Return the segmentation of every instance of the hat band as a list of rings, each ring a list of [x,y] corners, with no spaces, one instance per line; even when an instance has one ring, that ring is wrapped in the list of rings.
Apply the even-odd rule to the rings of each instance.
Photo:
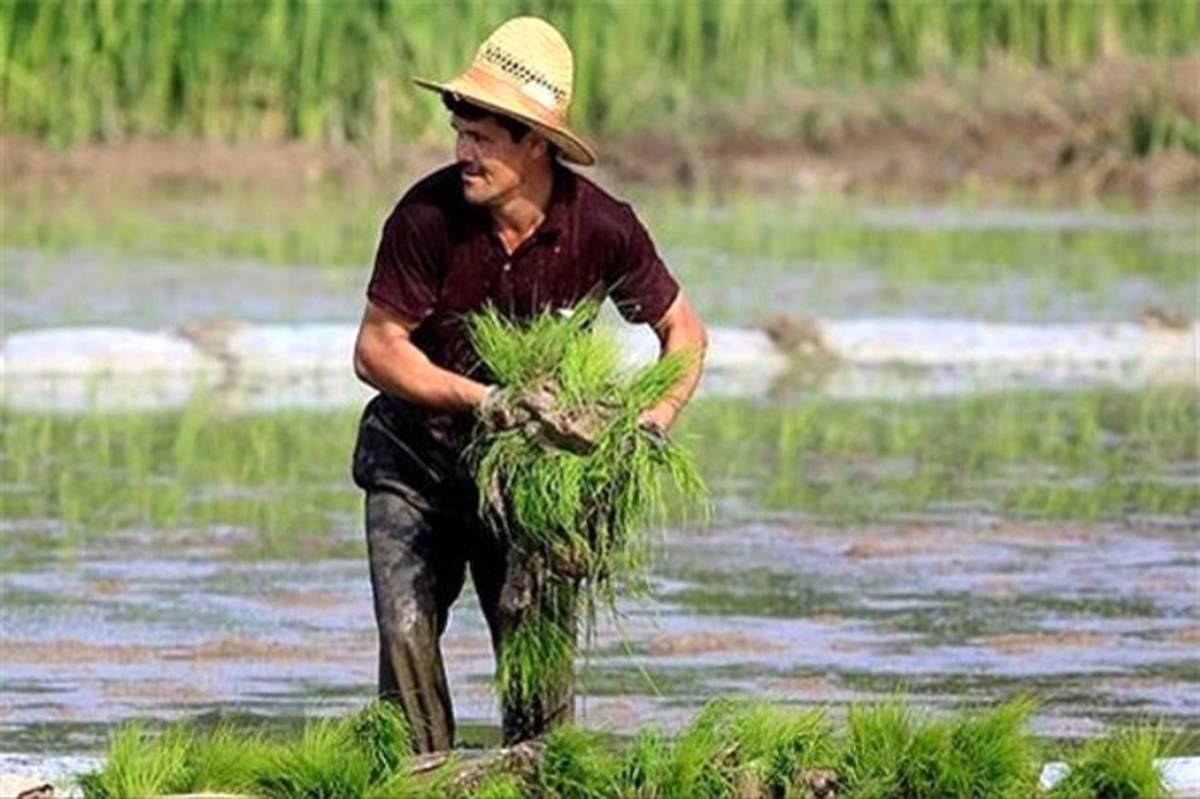
[[[463,73],[462,78],[474,84],[483,90],[496,96],[495,100],[479,98],[500,105],[512,106],[515,112],[528,116],[547,126],[554,128],[562,128],[562,116],[538,102],[507,80],[498,77],[474,63]]]

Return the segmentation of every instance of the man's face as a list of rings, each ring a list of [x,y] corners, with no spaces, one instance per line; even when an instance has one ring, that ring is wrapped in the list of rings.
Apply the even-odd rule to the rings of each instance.
[[[468,203],[485,206],[494,206],[502,203],[521,186],[537,161],[545,152],[546,142],[532,130],[518,142],[514,142],[509,132],[491,116],[476,120],[468,120],[453,114],[451,124],[457,134],[456,158],[461,167],[464,196]]]

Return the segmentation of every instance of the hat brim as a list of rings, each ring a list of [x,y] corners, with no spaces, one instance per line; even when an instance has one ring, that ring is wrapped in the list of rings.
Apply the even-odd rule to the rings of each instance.
[[[421,78],[413,78],[413,83],[421,88],[439,93],[446,92],[493,112],[515,119],[531,127],[558,147],[564,160],[584,166],[592,166],[596,161],[595,151],[580,137],[564,126],[550,124],[481,86],[465,75],[448,82],[439,82]]]

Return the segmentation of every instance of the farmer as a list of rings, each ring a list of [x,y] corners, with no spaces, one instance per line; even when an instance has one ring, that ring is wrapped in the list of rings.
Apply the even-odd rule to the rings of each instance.
[[[354,480],[366,493],[366,523],[370,570],[380,642],[379,694],[398,703],[410,722],[419,751],[446,750],[454,745],[454,720],[439,639],[469,566],[497,654],[518,609],[505,544],[480,521],[478,495],[463,453],[476,423],[504,424],[505,394],[479,367],[462,318],[490,304],[513,319],[526,318],[548,309],[568,309],[599,290],[613,299],[626,321],[652,325],[664,354],[685,349],[702,355],[706,341],[702,323],[662,262],[648,234],[631,209],[564,164],[593,165],[594,151],[566,126],[574,65],[568,44],[552,26],[538,18],[522,17],[505,22],[487,38],[464,73],[446,84],[417,79],[417,86],[439,92],[457,136],[455,163],[424,177],[403,196],[384,224],[355,350],[355,374],[379,392],[364,409],[354,457]],[[569,683],[534,707],[503,707],[504,737],[511,744],[572,718],[574,697]],[[643,425],[666,432],[700,379],[698,356],[665,400],[644,414]]]

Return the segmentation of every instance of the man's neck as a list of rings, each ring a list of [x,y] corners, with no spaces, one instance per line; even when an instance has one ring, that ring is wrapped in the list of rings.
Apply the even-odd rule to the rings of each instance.
[[[553,167],[548,165],[546,169],[532,176],[509,197],[495,207],[489,208],[497,233],[510,253],[533,234],[545,219],[553,189]]]

